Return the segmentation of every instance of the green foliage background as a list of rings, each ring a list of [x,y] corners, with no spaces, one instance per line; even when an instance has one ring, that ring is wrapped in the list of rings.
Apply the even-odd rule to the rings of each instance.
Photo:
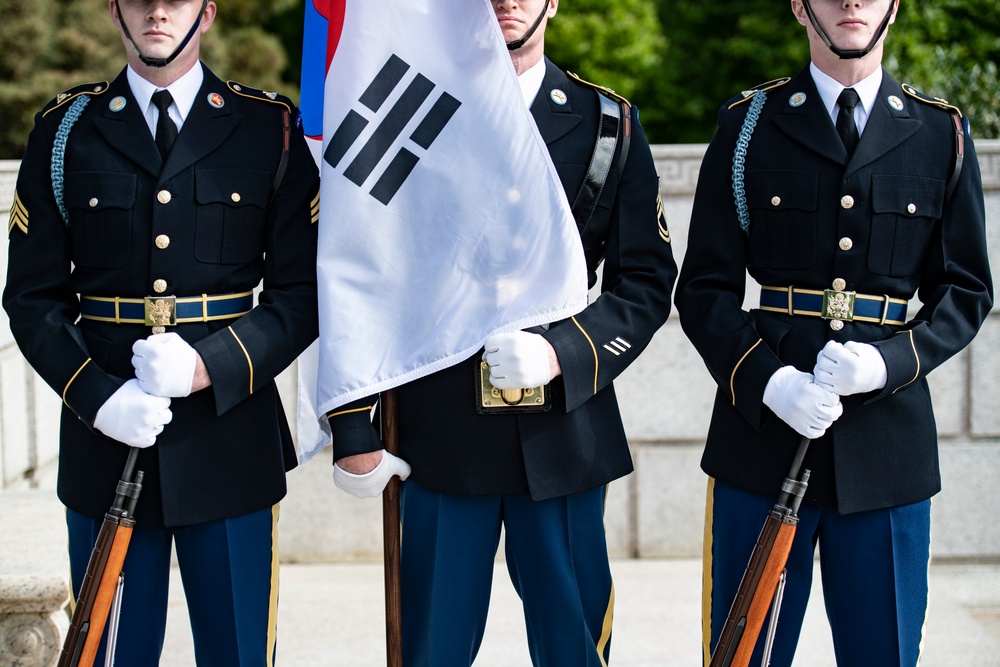
[[[713,134],[718,106],[744,88],[781,76],[793,75],[809,61],[804,29],[793,19],[788,1],[749,5],[743,0],[563,0],[546,34],[546,52],[555,62],[587,79],[614,89],[640,107],[643,125],[652,143],[707,142]],[[1,0],[0,5],[0,158],[20,158],[34,113],[59,92],[79,83],[112,79],[123,66],[123,46],[111,22],[104,0]],[[884,61],[894,77],[956,104],[970,117],[975,138],[1000,138],[1000,4],[995,0],[940,0],[930,3],[902,0],[897,22],[891,28]],[[304,0],[221,0],[215,26],[204,38],[203,59],[222,77],[282,92],[297,100]]]

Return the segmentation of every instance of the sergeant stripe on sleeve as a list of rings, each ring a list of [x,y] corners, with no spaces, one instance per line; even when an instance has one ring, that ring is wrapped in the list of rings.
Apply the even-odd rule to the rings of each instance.
[[[10,235],[16,225],[24,234],[28,234],[28,212],[21,201],[18,194],[15,189],[14,201],[11,208],[8,230],[8,235]]]
[[[319,206],[320,194],[318,191],[311,203],[311,222],[315,224],[318,220],[319,214]]]
[[[671,242],[670,233],[668,228],[665,210],[662,200],[662,196],[658,191],[657,196],[657,219],[659,234],[662,240],[668,244]]]

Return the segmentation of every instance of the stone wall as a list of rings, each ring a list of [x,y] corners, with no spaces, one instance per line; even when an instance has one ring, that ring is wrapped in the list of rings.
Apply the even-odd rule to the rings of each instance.
[[[616,383],[636,466],[636,473],[611,485],[606,522],[613,554],[620,557],[691,557],[700,554],[706,483],[698,464],[714,393],[713,382],[673,315],[638,361]],[[1000,559],[1000,502],[995,480],[1000,476],[1000,328],[992,315],[973,345],[930,375],[940,435],[944,490],[933,501],[932,549],[935,558]],[[337,490],[332,484],[329,448],[307,464],[289,474],[289,495],[281,506],[281,555],[286,562],[377,559],[381,552],[380,502],[358,500]],[[38,498],[53,502],[58,397],[26,367],[10,337],[5,315],[0,312],[0,487],[8,491],[37,487]],[[700,145],[654,146],[662,193],[678,262],[683,259],[693,194],[704,146]],[[1000,221],[1000,141],[982,141],[977,146],[986,192],[988,221]],[[0,215],[6,220],[18,162],[0,162]],[[294,417],[296,372],[291,368],[279,380],[289,416]],[[989,228],[993,267],[1000,267],[998,232]],[[0,270],[6,271],[6,244],[0,254]],[[12,497],[0,491],[0,512]]]

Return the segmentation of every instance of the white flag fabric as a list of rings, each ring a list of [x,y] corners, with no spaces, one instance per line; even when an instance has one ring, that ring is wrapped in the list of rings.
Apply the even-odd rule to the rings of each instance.
[[[491,333],[518,330],[570,317],[587,306],[586,267],[578,232],[560,182],[524,100],[489,0],[345,0],[342,32],[326,76],[323,115],[322,174],[318,262],[320,333],[315,404],[320,428],[328,428],[323,415],[350,401],[429,375],[473,355]],[[299,443],[303,461],[327,444],[323,438],[312,447]]]

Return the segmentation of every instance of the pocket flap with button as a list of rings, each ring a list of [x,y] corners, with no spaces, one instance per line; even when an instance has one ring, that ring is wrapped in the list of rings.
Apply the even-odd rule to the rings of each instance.
[[[747,207],[754,209],[784,210],[791,209],[807,211],[815,211],[817,206],[818,192],[818,175],[814,172],[786,170],[761,170],[746,173],[745,180]]]
[[[212,204],[219,203],[235,207],[254,206],[262,209],[266,207],[271,190],[270,173],[265,171],[245,169],[198,169],[195,173],[195,196],[199,204]]]
[[[944,202],[945,184],[942,180],[908,176],[877,174],[872,176],[872,192],[873,210],[875,214],[892,213],[905,216],[937,219],[941,217]]]
[[[109,209],[120,209],[129,210],[134,206],[136,195],[136,174],[109,172],[70,172],[65,174],[63,194],[66,209],[88,209],[94,211]]]

